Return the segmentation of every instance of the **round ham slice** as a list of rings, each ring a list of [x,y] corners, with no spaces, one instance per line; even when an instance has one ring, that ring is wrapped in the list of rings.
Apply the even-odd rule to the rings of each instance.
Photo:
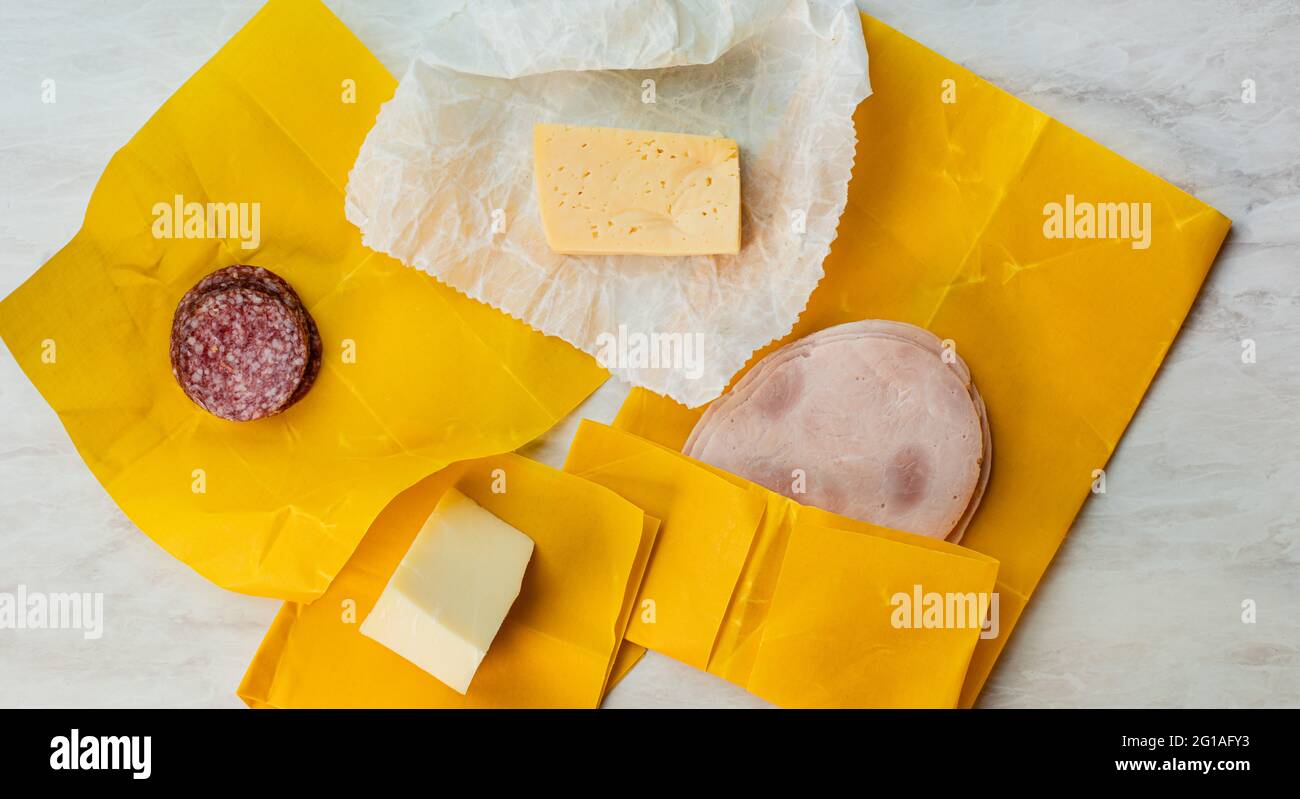
[[[955,353],[946,360],[940,339],[920,328],[896,322],[870,320],[831,327],[783,347],[762,360],[727,393],[708,408],[689,437],[683,453],[739,475],[800,502],[887,527],[954,541],[959,540],[981,499],[989,474],[991,447],[986,411],[965,363]],[[794,470],[803,470],[802,482],[796,479]]]

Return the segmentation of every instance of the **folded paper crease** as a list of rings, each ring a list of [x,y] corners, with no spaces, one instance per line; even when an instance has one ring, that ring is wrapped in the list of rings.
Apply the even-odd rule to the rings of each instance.
[[[1219,212],[868,16],[862,18],[870,53],[873,95],[859,107],[855,120],[859,143],[847,207],[821,282],[789,337],[754,354],[750,366],[781,344],[840,323],[877,317],[924,326],[958,349],[986,403],[995,446],[991,480],[962,545],[997,559],[1001,612],[999,635],[979,641],[966,671],[959,704],[972,706],[1020,615],[1125,429],[1185,318],[1231,223]],[[1113,239],[1047,237],[1043,223],[1051,203],[1065,204],[1067,195],[1088,203],[1136,203],[1139,210],[1149,203],[1148,246],[1142,247],[1135,232]],[[677,451],[701,413],[637,388],[621,408],[615,426]]]
[[[513,450],[547,430],[608,377],[588,356],[362,246],[358,233],[343,217],[343,186],[357,150],[396,81],[319,2],[272,0],[169,100],[111,160],[92,196],[79,234],[0,305],[0,334],[17,362],[57,413],[88,467],[133,522],[171,553],[217,584],[233,590],[307,602],[323,593],[377,514],[395,495],[451,462]],[[205,274],[236,262],[265,266],[295,286],[321,330],[326,355],[320,377],[306,398],[281,415],[245,424],[219,421],[188,401],[171,376],[167,355],[171,316],[181,295]],[[251,250],[238,232],[160,230],[157,205],[171,205],[179,194],[184,203],[238,203],[261,228]]]
[[[621,646],[637,593],[659,533],[660,522],[604,487],[512,454],[461,462],[426,478],[393,500],[376,519],[357,551],[321,599],[310,605],[286,602],[248,668],[237,693],[251,706],[289,708],[326,707],[561,707],[594,708],[643,653]],[[359,632],[360,626],[439,498],[453,486],[534,541],[535,548],[520,593],[464,696]]]
[[[983,618],[923,627],[897,624],[898,596],[922,587],[925,594],[991,598],[998,569],[997,560],[945,542],[877,527],[803,505],[642,438],[585,420],[576,435],[564,469],[612,490],[661,520],[660,536],[636,601],[641,613],[628,627],[627,640],[723,677],[774,703],[790,707],[954,707],[958,703],[965,673],[981,630]]]

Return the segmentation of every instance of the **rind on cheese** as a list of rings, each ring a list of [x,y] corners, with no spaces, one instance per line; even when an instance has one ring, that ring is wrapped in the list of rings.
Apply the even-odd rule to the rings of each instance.
[[[530,538],[453,488],[446,492],[421,529],[371,611],[361,625],[360,631],[464,695],[519,592],[535,544]]]
[[[707,136],[598,127],[539,124],[534,127],[534,174],[542,225],[550,248],[565,254],[605,254],[686,255],[736,254],[740,247],[740,178],[738,146],[734,140]]]

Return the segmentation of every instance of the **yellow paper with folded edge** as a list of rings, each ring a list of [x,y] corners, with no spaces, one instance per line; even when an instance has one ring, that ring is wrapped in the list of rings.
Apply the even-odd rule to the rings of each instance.
[[[957,704],[966,671],[980,632],[983,614],[940,619],[940,626],[901,626],[896,623],[897,593],[961,597],[954,602],[989,602],[997,574],[995,559],[940,541],[885,529],[800,504],[642,438],[586,420],[576,433],[564,470],[610,488],[661,520],[660,535],[637,597],[637,612],[627,631],[628,641],[705,669],[780,705],[795,707],[952,707]]]
[[[324,591],[378,512],[399,492],[451,462],[514,449],[551,427],[608,376],[589,357],[362,245],[359,232],[344,219],[344,187],[355,153],[396,82],[350,32],[319,3],[273,0],[167,101],[110,163],[92,197],[83,227],[72,241],[0,305],[0,334],[23,369],[57,412],[86,463],[128,516],[163,547],[219,585],[243,592],[309,602]],[[168,346],[171,317],[181,295],[205,274],[234,262],[264,265],[296,287],[320,328],[325,356],[319,379],[303,400],[281,415],[251,423],[231,423],[208,415],[185,397],[170,374]],[[154,203],[173,203],[177,194],[187,202],[258,203],[260,228],[258,247],[244,250],[237,232],[224,239],[154,238]]]
[[[606,488],[510,453],[457,464],[429,477],[399,496],[380,514],[351,559],[322,598],[311,604],[285,603],[245,674],[238,693],[250,706],[289,708],[334,707],[541,707],[596,708],[608,687],[636,662],[621,656],[619,647],[660,523]],[[360,632],[359,627],[439,498],[453,485],[493,514],[525,533],[536,545],[520,593],[464,696]]]
[[[980,642],[966,677],[960,704],[972,706],[1020,614],[1088,494],[1096,471],[1104,467],[1184,320],[1231,222],[1210,207],[868,16],[864,17],[873,91],[854,118],[859,142],[846,210],[821,283],[789,337],[756,353],[750,365],[782,344],[839,323],[871,317],[911,322],[955,342],[986,402],[993,436],[993,464],[989,489],[961,544],[999,560],[1000,635]],[[1130,240],[1046,238],[1043,228],[1047,203],[1065,203],[1067,195],[1089,203],[1151,203],[1149,248],[1134,248]],[[633,390],[614,424],[674,449],[680,449],[703,409],[690,410],[644,390]],[[956,102],[943,102],[948,79]]]
[[[653,598],[654,610],[634,614],[627,631],[627,639],[701,669],[706,668],[714,645],[718,622],[725,613],[767,506],[764,489],[736,484],[731,479],[700,468],[681,471],[682,456],[652,444],[629,453],[627,437],[585,419],[580,425],[565,463],[565,470],[605,486],[661,521],[661,530],[641,592],[642,600]]]

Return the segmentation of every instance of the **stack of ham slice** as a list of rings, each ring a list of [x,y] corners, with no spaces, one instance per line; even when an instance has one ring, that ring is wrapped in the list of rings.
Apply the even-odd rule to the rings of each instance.
[[[712,403],[694,428],[683,450],[684,454],[746,478],[797,501],[885,527],[955,542],[960,540],[981,499],[990,474],[991,440],[986,411],[965,363],[930,332],[908,324],[879,320],[867,320],[834,326],[784,346],[758,363],[727,393]]]

